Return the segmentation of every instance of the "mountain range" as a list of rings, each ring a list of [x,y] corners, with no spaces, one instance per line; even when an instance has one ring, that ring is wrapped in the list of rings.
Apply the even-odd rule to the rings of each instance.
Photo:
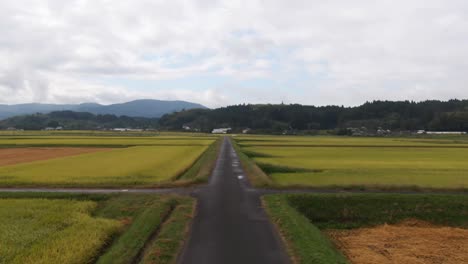
[[[87,112],[95,114],[110,114],[118,116],[143,117],[150,118],[158,118],[165,114],[172,113],[177,111],[200,108],[205,109],[207,108],[203,105],[184,101],[169,101],[159,100],[146,99],[142,100],[137,100],[124,103],[105,105],[94,103],[70,104],[45,104],[35,103],[11,105],[0,105],[0,120],[15,116],[37,113],[49,113],[55,111],[66,111]]]

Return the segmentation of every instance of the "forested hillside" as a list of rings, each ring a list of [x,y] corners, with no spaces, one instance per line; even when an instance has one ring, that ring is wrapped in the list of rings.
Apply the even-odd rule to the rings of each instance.
[[[17,116],[0,121],[0,129],[5,129],[11,127],[18,129],[33,130],[39,130],[48,127],[54,128],[59,127],[69,130],[90,130],[116,128],[156,128],[158,125],[158,120],[155,118],[139,118],[124,116],[119,116],[107,114],[101,115],[96,115],[84,112],[62,111],[58,111],[47,114],[39,114]]]
[[[290,105],[238,105],[225,107],[212,110],[206,109],[196,109],[183,111],[165,115],[159,121],[160,126],[167,129],[181,129],[183,125],[203,131],[209,131],[216,127],[232,127],[235,131],[247,128],[260,132],[277,132],[287,130],[332,130],[353,127],[365,127],[369,129],[376,129],[380,127],[384,129],[399,130],[417,130],[422,129],[431,130],[468,131],[468,100],[451,100],[449,101],[429,101],[419,102],[401,101],[397,102],[389,101],[380,101],[368,102],[358,107],[326,106],[319,107],[294,104]]]

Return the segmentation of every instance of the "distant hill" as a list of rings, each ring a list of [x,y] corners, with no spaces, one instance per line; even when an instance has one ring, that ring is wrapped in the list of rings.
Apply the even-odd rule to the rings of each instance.
[[[162,115],[178,111],[197,108],[206,109],[205,106],[199,104],[183,101],[169,101],[144,99],[146,100],[137,100],[129,102],[117,104],[105,105],[94,103],[72,104],[43,104],[35,103],[11,105],[0,105],[0,120],[19,115],[24,115],[38,113],[46,114],[55,111],[64,111],[87,112],[95,114],[109,114],[118,116],[122,116],[156,118],[161,117]]]
[[[0,129],[5,129],[11,127],[28,130],[39,130],[47,128],[54,128],[61,127],[68,130],[94,130],[99,129],[126,128],[153,129],[158,127],[158,118],[152,118],[120,116],[107,114],[101,115],[96,115],[84,112],[62,111],[56,111],[45,114],[37,113],[37,114],[14,116],[1,121],[0,122]]]

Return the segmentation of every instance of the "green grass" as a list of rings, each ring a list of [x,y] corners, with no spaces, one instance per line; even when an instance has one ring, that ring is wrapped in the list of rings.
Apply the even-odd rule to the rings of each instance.
[[[91,212],[96,208],[96,203],[91,201],[77,201],[34,199],[0,199],[0,248],[0,263],[86,263],[90,261],[113,235],[118,231],[121,225],[118,221],[92,217]]]
[[[271,179],[253,160],[249,158],[248,154],[243,151],[240,147],[235,140],[231,140],[233,146],[237,153],[243,169],[248,177],[250,182],[253,186],[260,187],[265,187],[273,185],[273,181]]]
[[[290,204],[317,226],[322,229],[346,229],[367,226],[374,226],[386,223],[390,224],[394,224],[409,218],[415,218],[440,225],[461,227],[468,228],[468,195],[419,194],[322,194],[318,195],[312,194],[304,194],[302,195],[288,195],[287,198]]]
[[[294,263],[332,264],[342,264],[347,263],[346,258],[334,248],[331,242],[325,237],[317,227],[310,223],[308,219],[291,206],[285,196],[275,195],[268,195],[263,198],[264,204],[269,215],[273,223],[278,227],[288,249],[288,252]]]
[[[166,216],[172,212],[173,207],[177,204],[177,200],[164,198],[159,197],[155,199],[153,195],[129,195],[109,200],[102,205],[102,209],[96,214],[99,216],[106,216],[119,219],[130,224],[128,228],[112,245],[99,259],[97,263],[101,264],[110,263],[115,264],[122,263],[131,263],[143,249],[146,243],[154,232],[161,226]]]
[[[468,148],[458,140],[436,139],[392,138],[302,137],[274,137],[257,137],[251,138],[242,138],[236,139],[240,144],[242,151],[254,161],[272,180],[271,186],[284,187],[356,188],[376,188],[380,189],[397,188],[426,189],[456,189],[463,190],[468,189]]]
[[[171,181],[190,168],[195,161],[206,150],[207,146],[153,146],[151,147],[135,147],[119,149],[41,161],[0,167],[0,186],[81,186],[104,187],[129,186],[152,186]]]
[[[187,199],[180,199],[178,204],[174,209],[170,216],[164,224],[162,229],[156,238],[150,243],[145,251],[140,264],[156,264],[175,263],[177,256],[177,252],[182,248],[183,244],[187,237],[188,231],[188,226],[193,216],[195,203],[193,199],[185,198]]]
[[[216,161],[222,141],[220,138],[216,142],[209,146],[206,150],[193,164],[186,172],[180,175],[177,179],[176,183],[179,185],[183,185],[189,183],[202,183],[207,182],[210,176],[215,165]]]
[[[335,248],[326,236],[322,234],[320,230],[335,229],[347,229],[380,225],[385,223],[394,224],[407,219],[420,219],[438,225],[468,228],[468,195],[420,194],[288,194],[286,195],[266,195],[263,199],[266,209],[272,220],[278,227],[288,247],[290,255],[299,263],[346,263],[346,259]]]
[[[186,197],[162,195],[138,194],[84,194],[50,193],[0,193],[0,226],[2,231],[0,235],[0,263],[117,263],[136,263],[140,257],[143,261],[145,249],[163,248],[164,256],[176,256],[185,237],[186,227],[191,218],[193,199]],[[177,244],[167,244],[165,238],[173,236],[177,240]]]

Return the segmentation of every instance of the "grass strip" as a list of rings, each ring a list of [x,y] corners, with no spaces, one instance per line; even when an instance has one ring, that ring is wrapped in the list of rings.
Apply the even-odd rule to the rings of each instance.
[[[110,263],[115,264],[126,264],[131,263],[138,255],[140,251],[151,236],[159,227],[162,223],[163,217],[170,212],[176,202],[173,198],[154,199],[155,196],[147,195],[134,195],[130,196],[122,196],[108,201],[99,212],[99,215],[102,215],[120,218],[122,222],[126,222],[129,226],[125,232],[114,241],[109,249],[98,259],[97,263],[102,264]]]
[[[231,139],[231,142],[238,156],[241,163],[243,169],[247,175],[252,185],[259,188],[264,187],[270,186],[274,183],[269,176],[251,159],[245,154],[236,141]]]
[[[175,263],[178,253],[187,237],[189,224],[193,217],[195,201],[190,198],[178,198],[179,203],[175,208],[169,218],[163,225],[161,230],[157,236],[145,250],[143,258],[140,262],[140,264],[162,264]]]
[[[287,246],[289,255],[291,256],[294,263],[303,263],[326,264],[334,263],[336,264],[347,263],[346,258],[334,248],[331,242],[322,234],[320,230],[288,203],[287,196],[283,195],[268,195],[263,197],[263,202],[270,217],[275,225],[279,228],[281,235]]]
[[[222,140],[220,137],[219,139],[209,146],[205,152],[199,157],[187,171],[178,177],[174,184],[179,185],[184,185],[190,183],[202,183],[207,182],[210,176],[215,165],[218,154],[221,146]]]

